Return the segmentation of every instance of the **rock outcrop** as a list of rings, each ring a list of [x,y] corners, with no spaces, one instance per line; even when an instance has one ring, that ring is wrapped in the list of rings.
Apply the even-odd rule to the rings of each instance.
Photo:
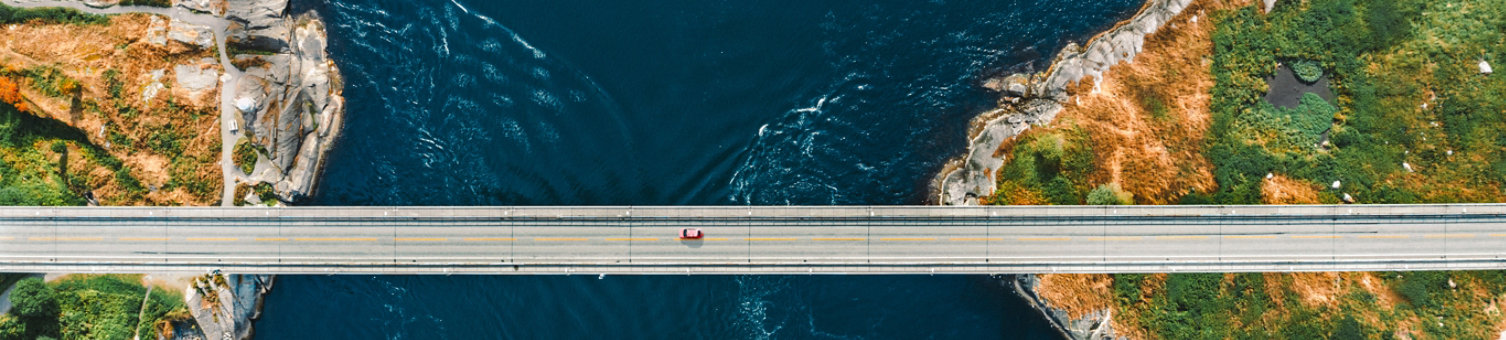
[[[252,339],[252,323],[259,318],[262,305],[262,296],[272,289],[272,275],[233,275],[209,274],[195,279],[185,293],[190,314],[198,327],[192,331],[181,331],[175,335],[175,339]]]
[[[327,55],[324,23],[310,14],[288,17],[286,0],[231,0],[225,16],[232,21],[228,33],[231,50],[248,52],[234,56],[236,65],[245,65],[244,73],[231,88],[246,136],[261,149],[270,166],[259,167],[251,177],[251,181],[271,183],[282,201],[291,202],[306,198],[314,190],[327,153],[338,134],[344,109],[338,70]]]
[[[1003,80],[987,82],[1005,95],[1000,111],[982,115],[973,124],[981,127],[975,136],[971,136],[968,150],[957,167],[941,174],[937,185],[939,203],[946,205],[975,205],[980,197],[991,195],[996,188],[996,173],[1004,163],[1003,156],[996,153],[1003,143],[1021,133],[1032,125],[1046,124],[1052,121],[1068,99],[1067,87],[1089,77],[1098,80],[1113,65],[1132,60],[1141,50],[1146,36],[1153,33],[1185,9],[1192,0],[1151,0],[1133,18],[1094,38],[1083,49],[1072,43],[1060,52],[1049,70],[1041,74],[1029,75],[1013,75]]]
[[[1011,289],[1034,309],[1040,312],[1050,325],[1065,338],[1075,340],[1105,340],[1128,339],[1117,335],[1112,328],[1112,310],[1105,310],[1089,313],[1080,318],[1072,319],[1066,311],[1051,306],[1049,302],[1038,294],[1036,288],[1042,283],[1037,275],[1003,275],[998,277],[1006,287]]]

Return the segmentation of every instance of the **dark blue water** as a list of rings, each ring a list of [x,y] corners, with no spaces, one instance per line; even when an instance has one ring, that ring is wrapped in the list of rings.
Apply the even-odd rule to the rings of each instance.
[[[310,0],[296,6],[317,11],[330,23],[331,49],[345,76],[348,109],[345,136],[332,156],[317,205],[913,204],[925,201],[928,182],[946,159],[962,153],[967,120],[994,105],[994,97],[977,86],[986,77],[1014,69],[1041,67],[1067,41],[1079,41],[1128,16],[1142,1],[977,0],[763,1],[677,0],[603,1],[456,0],[452,1]],[[269,300],[257,334],[263,339],[565,337],[569,336],[746,338],[1045,337],[1043,325],[993,281],[977,277],[573,277],[282,277]]]

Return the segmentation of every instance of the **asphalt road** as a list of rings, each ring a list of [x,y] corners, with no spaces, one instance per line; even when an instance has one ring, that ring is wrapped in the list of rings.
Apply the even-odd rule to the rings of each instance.
[[[359,208],[345,207],[264,209],[226,208],[0,208],[0,272],[201,272],[217,269],[236,273],[475,274],[681,274],[806,273],[851,274],[1109,272],[1506,269],[1506,205],[1437,205],[1425,206],[1014,207],[999,208],[909,207],[638,207]],[[699,241],[676,238],[681,228],[701,228],[707,236]]]

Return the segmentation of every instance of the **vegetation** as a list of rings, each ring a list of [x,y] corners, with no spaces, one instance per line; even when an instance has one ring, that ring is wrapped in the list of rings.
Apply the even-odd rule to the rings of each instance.
[[[161,326],[173,321],[187,319],[187,312],[182,297],[168,291],[153,288],[148,296],[147,289],[139,283],[139,275],[79,275],[68,277],[54,283],[45,283],[37,278],[24,279],[17,283],[12,293],[13,310],[9,317],[0,317],[0,339],[29,339],[52,338],[75,339],[130,339],[139,334],[142,339],[155,339]]]
[[[1000,193],[1008,193],[1008,196],[998,196],[986,200],[995,203],[1020,204],[1082,204],[1089,186],[1084,175],[1092,165],[1092,154],[1085,132],[1073,129],[1062,132],[1044,133],[1027,133],[1021,136],[1014,149],[1014,154],[1000,170]]]
[[[1125,191],[1117,184],[1111,183],[1100,185],[1089,193],[1086,199],[1086,203],[1090,205],[1134,205],[1133,194]]]
[[[1297,77],[1304,82],[1310,84],[1314,83],[1321,79],[1324,74],[1321,64],[1315,61],[1307,60],[1300,61],[1292,62],[1291,67]]]
[[[1500,0],[1414,1],[1315,0],[1307,2],[1283,2],[1268,16],[1251,7],[1218,15],[1212,70],[1216,78],[1212,111],[1214,119],[1207,156],[1214,163],[1219,189],[1211,198],[1218,203],[1258,203],[1259,179],[1272,172],[1314,183],[1343,182],[1342,191],[1365,203],[1464,202],[1502,201],[1506,168],[1506,80],[1478,75],[1474,65],[1482,54],[1498,53],[1506,21],[1506,8]],[[1320,121],[1330,108],[1304,100],[1299,112],[1273,112],[1261,98],[1267,86],[1260,80],[1273,72],[1275,60],[1311,60],[1332,71],[1337,99],[1331,129],[1332,149],[1308,147],[1315,130],[1330,128]],[[1280,130],[1270,119],[1290,119],[1297,127]],[[1404,161],[1418,168],[1416,175],[1401,168]],[[1300,61],[1293,66],[1302,74]]]
[[[1406,338],[1425,335],[1429,338],[1455,339],[1466,338],[1496,338],[1500,313],[1489,307],[1506,286],[1506,272],[1411,272],[1406,273],[1342,273],[1269,274],[1249,273],[1226,274],[1114,275],[1111,279],[1115,298],[1112,302],[1118,325],[1140,328],[1119,331],[1143,331],[1165,339],[1227,339],[1231,338],[1342,339]]]
[[[0,24],[44,23],[61,24],[80,24],[84,25],[108,23],[109,19],[105,16],[84,13],[73,9],[52,7],[44,8],[21,8],[0,4]]]
[[[236,144],[233,151],[233,159],[235,163],[244,173],[249,174],[253,171],[259,156],[259,148],[252,143],[249,139],[240,139]]]
[[[142,6],[155,7],[168,8],[172,7],[172,0],[122,0],[118,5],[127,6]]]
[[[1310,0],[1279,2],[1269,15],[1254,6],[1211,11],[1213,53],[1204,67],[1214,78],[1207,110],[1211,120],[1200,154],[1213,165],[1215,187],[1179,194],[1183,204],[1259,204],[1279,179],[1324,189],[1337,180],[1341,188],[1321,191],[1311,203],[1338,203],[1347,194],[1362,203],[1506,202],[1506,78],[1478,74],[1478,60],[1506,60],[1506,0]],[[1112,308],[1119,332],[1168,339],[1286,338],[1291,339],[1496,338],[1502,326],[1498,304],[1506,287],[1506,271],[1481,272],[1111,275],[1094,285]],[[1052,132],[1022,135],[999,175],[1000,192],[984,202],[1010,204],[1062,204],[1057,201],[1015,199],[1035,195],[1056,178],[1092,178],[1092,165],[1047,177],[1023,171],[1043,149],[1032,145]],[[1280,61],[1285,61],[1307,83],[1327,77],[1337,98],[1327,101],[1314,94],[1303,94],[1297,108],[1276,108],[1264,99]],[[1101,184],[1086,194],[1086,203],[1113,203],[1113,185]],[[1155,116],[1161,99],[1137,96],[1140,111]],[[1090,150],[1104,144],[1091,144],[1078,147]]]

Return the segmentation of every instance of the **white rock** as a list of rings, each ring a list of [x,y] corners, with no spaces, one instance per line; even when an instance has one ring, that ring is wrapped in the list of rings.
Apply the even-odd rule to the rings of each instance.
[[[250,98],[245,97],[241,97],[236,99],[235,103],[235,107],[243,112],[253,112],[256,108],[256,101]]]
[[[1347,203],[1355,203],[1355,199],[1349,194],[1348,193],[1344,193],[1342,197],[1342,200]]]
[[[1411,167],[1409,163],[1405,162],[1402,162],[1402,165],[1405,170],[1409,172],[1414,172],[1413,168]]]
[[[1482,74],[1488,75],[1493,73],[1493,69],[1492,68],[1487,61],[1481,60],[1479,64],[1480,72]]]
[[[1340,189],[1341,187],[1341,182],[1339,181],[1335,181],[1331,184],[1331,188],[1334,189]]]
[[[1273,8],[1276,2],[1276,0],[1263,0],[1264,4],[1264,11],[1265,13],[1269,13]]]
[[[1272,179],[1274,177],[1273,173],[1269,173],[1264,177],[1267,179]]]
[[[1452,150],[1447,150],[1446,153],[1446,155],[1451,156],[1453,155],[1454,151]]]

